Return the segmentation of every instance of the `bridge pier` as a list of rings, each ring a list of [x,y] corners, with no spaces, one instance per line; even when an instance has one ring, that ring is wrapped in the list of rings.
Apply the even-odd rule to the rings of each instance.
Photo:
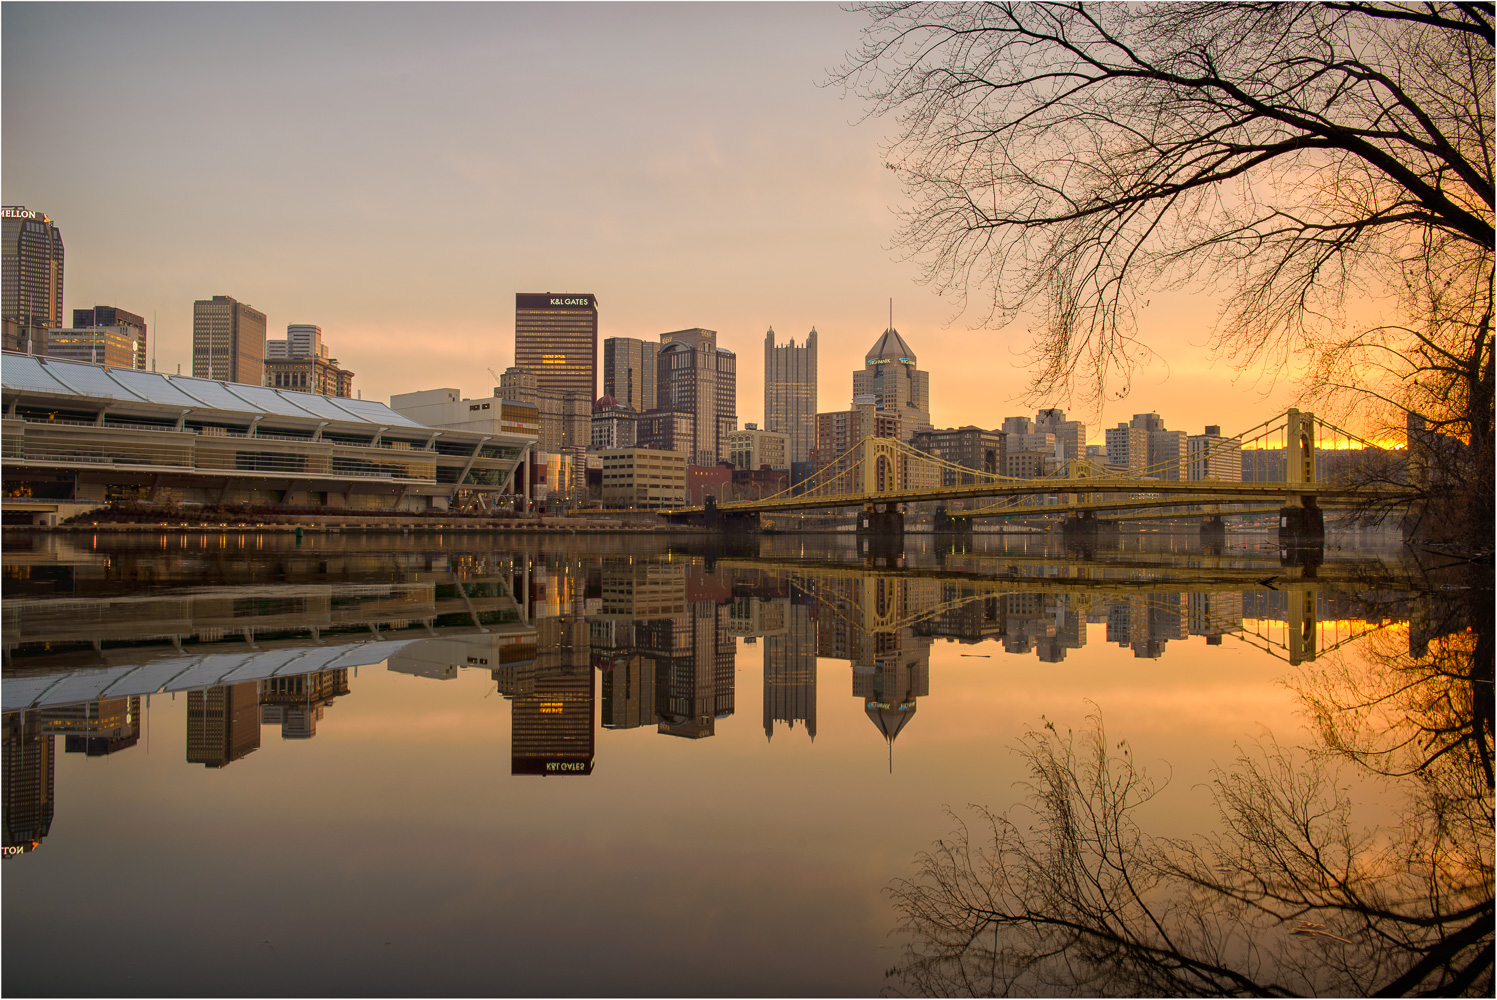
[[[956,517],[951,515],[943,503],[938,506],[933,516],[933,528],[935,533],[944,535],[949,534],[955,535],[970,536],[975,529],[972,517]]]
[[[1316,505],[1313,497],[1306,496],[1303,500],[1303,505],[1281,507],[1279,514],[1279,539],[1282,544],[1297,546],[1320,546],[1324,544],[1325,535],[1323,511]]]
[[[875,537],[902,537],[904,533],[904,513],[898,509],[898,504],[869,504],[859,513],[856,528],[857,534]]]
[[[1097,518],[1089,511],[1085,511],[1080,514],[1067,517],[1061,524],[1063,538],[1092,539],[1106,535],[1116,535],[1120,532],[1117,523],[1112,521],[1104,521]]]
[[[1205,541],[1225,541],[1226,528],[1223,518],[1219,515],[1213,515],[1203,519],[1200,528],[1200,534]]]
[[[728,533],[745,533],[758,531],[760,527],[760,516],[758,512],[724,512],[719,509],[716,498],[710,495],[705,498],[703,517],[703,524],[711,530]]]

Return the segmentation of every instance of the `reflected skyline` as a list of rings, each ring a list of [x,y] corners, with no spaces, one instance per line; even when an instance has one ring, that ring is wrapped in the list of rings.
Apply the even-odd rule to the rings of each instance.
[[[629,555],[551,552],[279,551],[223,567],[219,585],[200,585],[201,565],[183,564],[166,538],[155,549],[135,538],[119,549],[59,549],[50,562],[29,551],[7,560],[6,731],[8,848],[39,844],[50,828],[55,734],[65,736],[65,751],[103,757],[138,745],[144,719],[141,699],[154,692],[185,691],[185,761],[219,770],[254,755],[268,726],[284,741],[312,740],[337,700],[351,695],[360,664],[426,681],[452,681],[470,669],[487,673],[510,710],[510,775],[591,775],[596,767],[598,730],[644,730],[691,741],[708,739],[737,712],[739,645],[759,663],[763,735],[802,728],[812,744],[817,733],[818,660],[846,663],[851,694],[894,760],[894,745],[932,693],[932,643],[995,644],[1004,654],[1056,665],[1087,644],[1089,625],[1137,659],[1157,659],[1187,637],[1262,639],[1260,648],[1291,662],[1317,653],[1324,622],[1371,631],[1409,613],[1396,587],[1340,589],[1335,581],[1280,582],[1291,589],[1222,589],[1221,569],[1257,572],[1271,560],[1245,552],[1229,556],[1140,552],[1098,561],[1065,553],[938,553],[923,566],[866,568],[834,546],[797,561],[739,555],[723,560],[668,550]],[[120,583],[131,587],[82,621],[73,612],[82,593],[116,592]],[[1004,575],[978,580],[970,568],[983,559],[1005,565]],[[55,700],[92,685],[104,697],[61,703]],[[1129,579],[1107,579],[1121,562]]]

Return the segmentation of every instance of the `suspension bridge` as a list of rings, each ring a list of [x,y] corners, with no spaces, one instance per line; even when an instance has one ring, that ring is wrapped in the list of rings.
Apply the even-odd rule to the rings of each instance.
[[[1150,466],[1123,468],[1084,458],[1055,459],[1048,474],[1034,477],[1007,476],[992,467],[980,470],[954,463],[893,438],[865,437],[822,466],[802,483],[761,498],[677,509],[668,516],[675,520],[729,529],[754,529],[763,515],[847,508],[858,509],[858,532],[878,536],[902,535],[906,505],[935,501],[936,530],[969,530],[976,519],[1061,515],[1082,526],[1098,524],[1097,514],[1200,516],[1219,526],[1224,516],[1279,512],[1281,537],[1313,542],[1324,538],[1323,509],[1393,501],[1394,493],[1325,460],[1327,456],[1353,449],[1361,451],[1361,468],[1397,460],[1402,455],[1301,410],[1291,409],[1234,437],[1215,439]],[[1242,481],[1242,455],[1257,452],[1274,460],[1259,463],[1279,476]]]

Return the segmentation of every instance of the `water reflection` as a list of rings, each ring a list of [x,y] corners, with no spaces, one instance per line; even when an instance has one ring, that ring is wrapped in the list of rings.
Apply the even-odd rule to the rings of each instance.
[[[1417,567],[1399,590],[1379,578],[1357,594],[1244,595],[1244,612],[1263,617],[1281,609],[1300,669],[1292,682],[1320,740],[1306,749],[1279,744],[1271,734],[1246,747],[1210,781],[1219,820],[1214,831],[1178,839],[1150,832],[1146,808],[1162,786],[1095,713],[1079,734],[1049,724],[1028,733],[1019,744],[1031,778],[1017,803],[1005,810],[977,807],[916,861],[916,874],[889,887],[909,944],[889,975],[903,994],[946,995],[1457,995],[1490,996],[1493,988],[1493,678],[1491,577],[1488,567]],[[1294,623],[1309,610],[1381,626],[1395,610],[1413,625],[1407,630],[1372,630],[1355,654],[1330,652],[1323,631]],[[1381,824],[1366,817],[1368,802],[1381,802],[1397,818]]]
[[[738,640],[761,657],[763,734],[817,732],[817,659],[847,663],[850,692],[894,761],[895,743],[932,693],[931,650],[934,641],[999,642],[1004,652],[1056,665],[1087,642],[1087,624],[1105,625],[1105,639],[1148,659],[1189,636],[1246,641],[1293,664],[1312,661],[1326,648],[1409,617],[1400,576],[1382,563],[1323,564],[1313,577],[1283,566],[1276,552],[1214,552],[1171,545],[1082,554],[1046,550],[1025,539],[993,550],[917,550],[870,565],[856,550],[769,538],[750,547],[631,551],[493,550],[472,539],[436,547],[380,548],[354,538],[295,549],[281,539],[209,545],[205,539],[162,535],[68,543],[65,536],[44,536],[32,547],[8,545],[5,557],[5,853],[28,853],[46,837],[53,817],[55,735],[64,736],[64,752],[106,756],[138,745],[151,696],[186,695],[186,762],[216,769],[243,762],[260,747],[265,728],[290,741],[313,739],[339,700],[352,696],[360,666],[444,682],[472,669],[488,674],[510,709],[511,775],[589,776],[596,766],[597,726],[696,740],[711,738],[737,708]]]

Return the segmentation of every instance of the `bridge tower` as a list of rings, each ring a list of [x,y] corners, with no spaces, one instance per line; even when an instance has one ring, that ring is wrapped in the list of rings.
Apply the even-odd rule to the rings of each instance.
[[[905,487],[904,458],[897,439],[868,436],[861,443],[862,493],[870,498],[857,520],[857,534],[882,538],[902,538],[904,530],[904,516],[897,502],[880,502],[874,498],[879,494],[899,491]]]
[[[1312,487],[1317,483],[1316,452],[1316,421],[1313,413],[1290,408],[1286,414],[1285,481],[1292,486]],[[1322,510],[1317,506],[1315,493],[1310,489],[1296,497],[1297,502],[1280,509],[1279,537],[1281,542],[1297,545],[1319,545],[1324,543],[1324,519]]]
[[[1286,592],[1286,622],[1290,664],[1296,666],[1304,662],[1316,660],[1317,654],[1317,642],[1318,594],[1315,588],[1292,588]]]

